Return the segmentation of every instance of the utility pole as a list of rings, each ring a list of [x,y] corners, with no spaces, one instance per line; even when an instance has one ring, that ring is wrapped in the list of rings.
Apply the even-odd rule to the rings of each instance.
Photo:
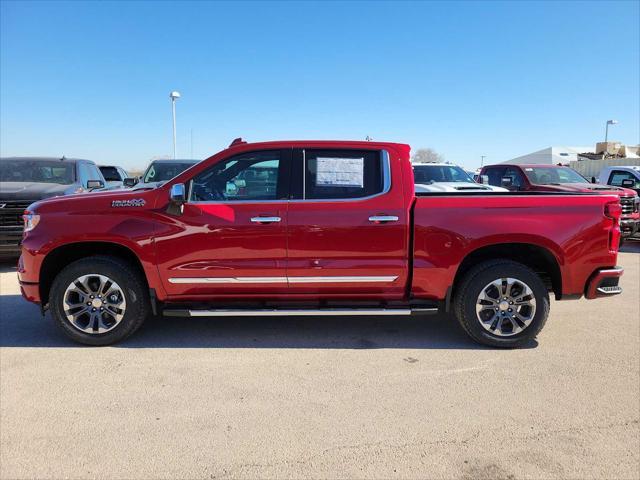
[[[486,155],[481,155],[481,167],[482,169],[484,162],[485,157],[486,159]]]
[[[173,131],[173,159],[176,160],[176,105],[176,100],[181,97],[179,91],[173,91],[170,93],[170,97],[172,104],[172,109]]]
[[[605,144],[608,140],[608,131],[609,125],[613,125],[618,124],[618,121],[616,120],[609,120],[606,122],[605,139]]]

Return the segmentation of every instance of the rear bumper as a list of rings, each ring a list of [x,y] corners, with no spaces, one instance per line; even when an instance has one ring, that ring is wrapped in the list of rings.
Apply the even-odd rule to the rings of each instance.
[[[619,280],[623,273],[623,268],[619,267],[612,267],[614,268],[599,269],[593,274],[587,283],[585,291],[585,297],[588,299],[593,299],[601,297],[605,297],[615,295],[622,293],[622,289],[619,285]]]

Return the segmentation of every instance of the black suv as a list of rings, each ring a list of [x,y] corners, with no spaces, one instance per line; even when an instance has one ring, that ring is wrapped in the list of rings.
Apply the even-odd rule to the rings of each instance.
[[[30,204],[42,199],[51,197],[91,191],[97,189],[105,188],[105,180],[99,169],[93,161],[77,159],[38,157],[7,157],[0,159],[0,257],[15,257],[19,255],[23,228],[23,212]]]

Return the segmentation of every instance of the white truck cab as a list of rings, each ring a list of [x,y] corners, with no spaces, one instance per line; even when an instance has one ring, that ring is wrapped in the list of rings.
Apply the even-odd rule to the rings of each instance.
[[[415,191],[424,193],[429,192],[433,193],[474,192],[507,192],[508,190],[504,188],[475,182],[471,176],[462,168],[458,166],[446,163],[414,163],[412,166],[414,174]]]
[[[601,170],[597,180],[598,183],[633,189],[640,193],[640,166],[610,166],[604,168]]]

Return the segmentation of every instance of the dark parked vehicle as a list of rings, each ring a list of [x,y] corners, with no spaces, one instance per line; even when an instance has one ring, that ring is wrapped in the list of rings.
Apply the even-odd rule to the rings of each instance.
[[[161,185],[165,182],[173,178],[197,163],[201,160],[189,159],[172,159],[170,160],[156,160],[152,161],[140,179],[140,183],[136,184],[136,188],[153,188]],[[125,181],[125,186],[133,186],[127,183]]]
[[[84,192],[103,188],[105,184],[104,177],[94,162],[88,160],[46,157],[7,157],[0,159],[0,257],[18,257],[20,250],[20,246],[23,230],[23,212],[31,204],[39,200],[52,197]]]
[[[99,168],[106,182],[107,189],[120,188],[123,186],[125,179],[129,177],[126,171],[122,168],[118,166],[106,165],[100,165]]]

